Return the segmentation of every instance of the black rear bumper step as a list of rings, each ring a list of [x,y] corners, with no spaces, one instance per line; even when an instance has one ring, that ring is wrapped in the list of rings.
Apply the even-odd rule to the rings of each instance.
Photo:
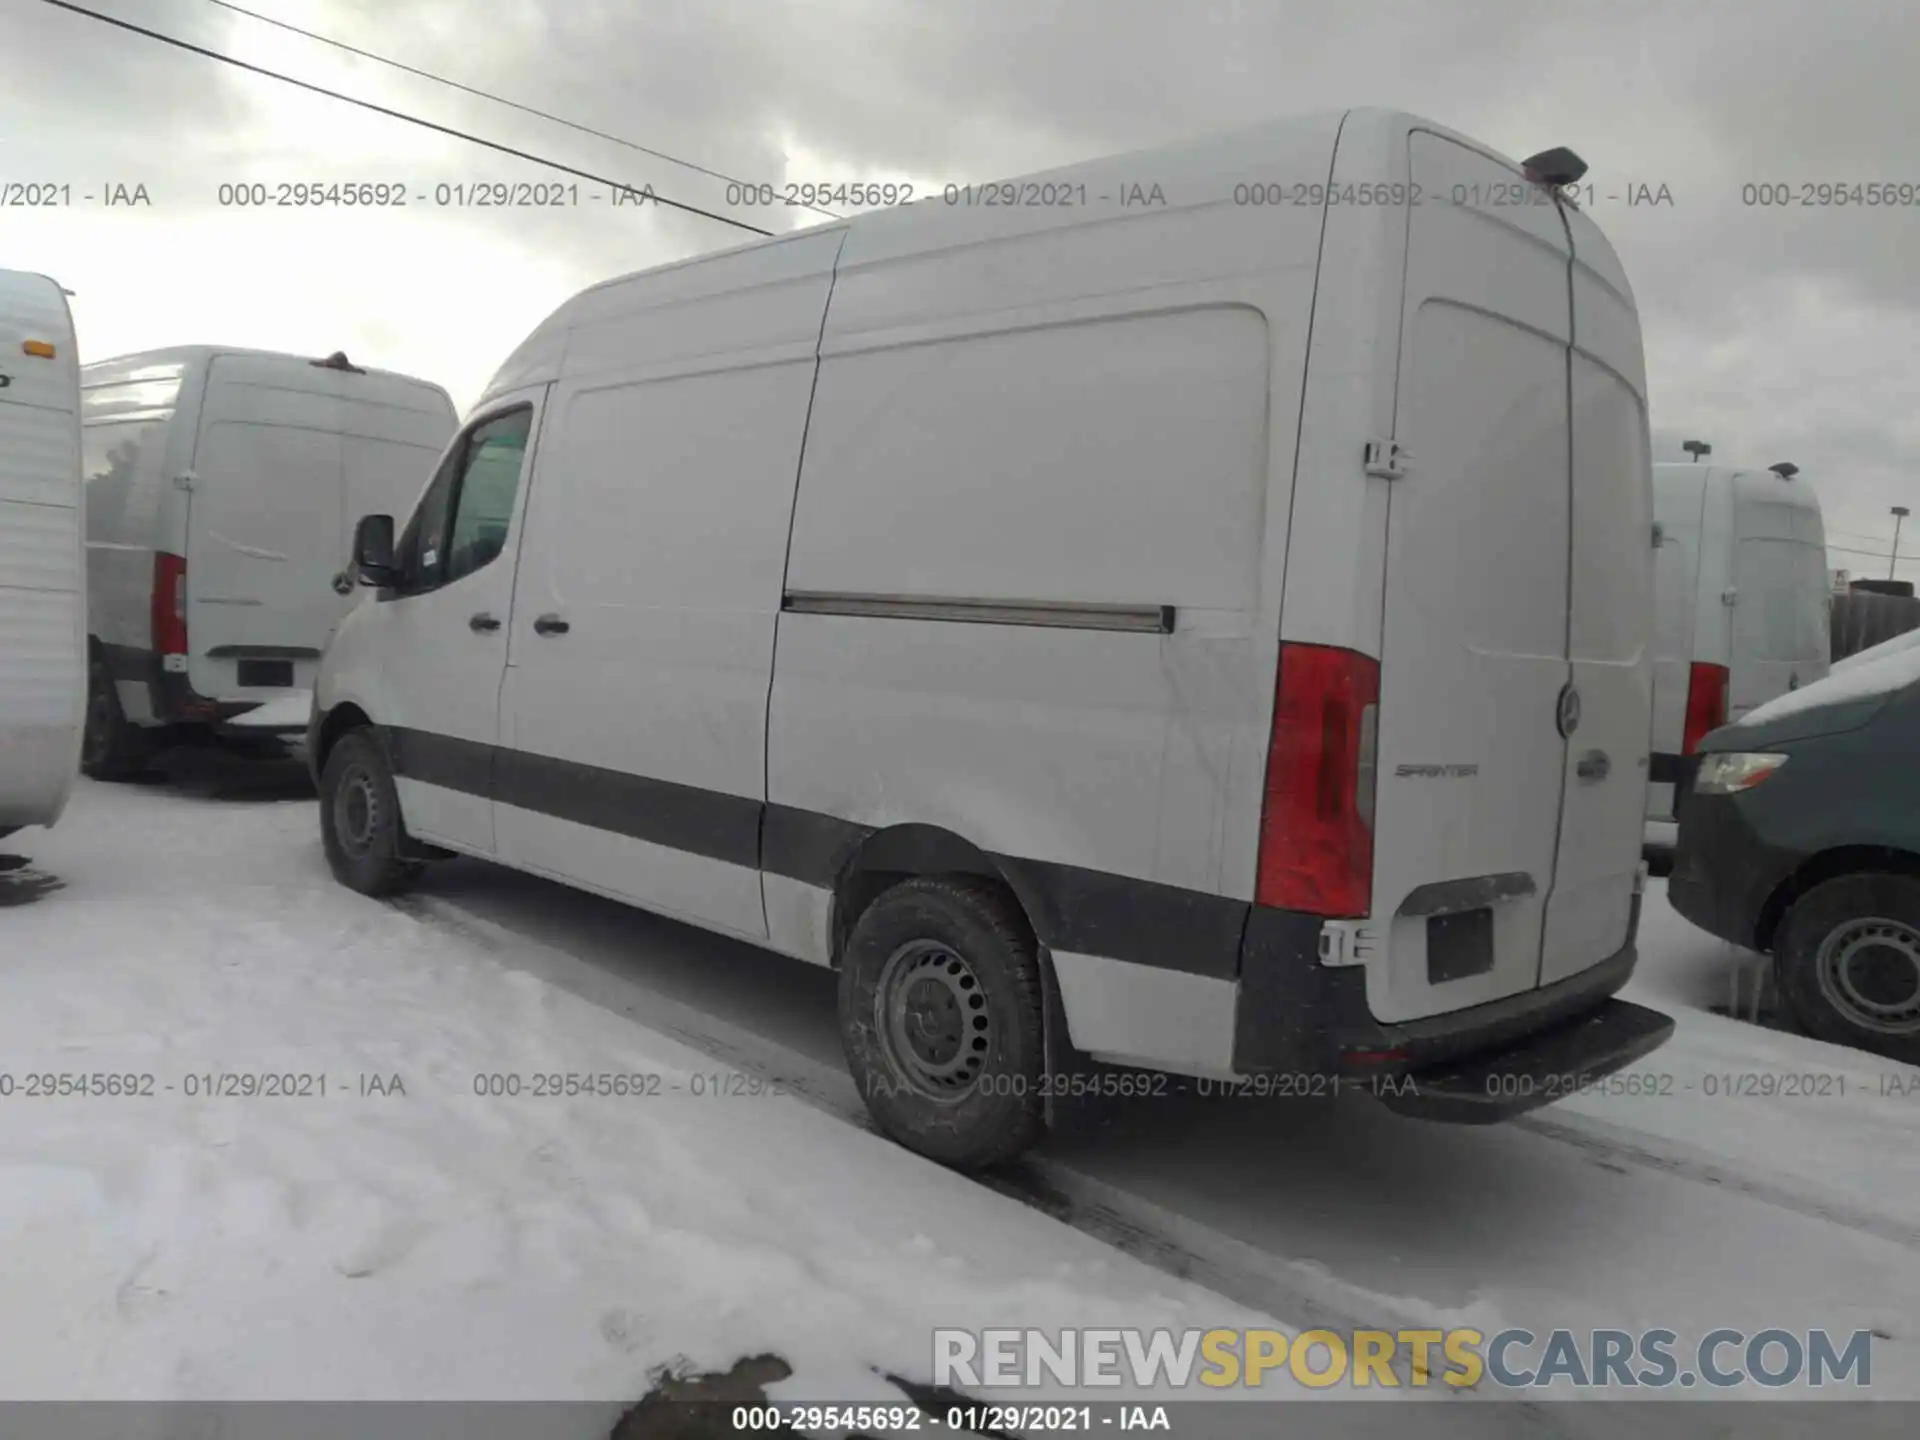
[[[1623,1000],[1610,999],[1575,1020],[1535,1034],[1509,1047],[1424,1070],[1411,1071],[1376,1091],[1382,1103],[1398,1113],[1425,1120],[1465,1124],[1492,1124],[1549,1105],[1646,1056],[1670,1038],[1676,1025],[1670,1016]]]

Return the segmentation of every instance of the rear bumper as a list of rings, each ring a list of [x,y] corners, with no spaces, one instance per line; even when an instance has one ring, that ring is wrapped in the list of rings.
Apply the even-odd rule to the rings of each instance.
[[[1595,1078],[1630,1063],[1662,1043],[1673,1030],[1669,1018],[1610,998],[1629,980],[1636,962],[1640,897],[1636,895],[1628,942],[1607,959],[1552,985],[1434,1017],[1392,1024],[1376,1020],[1367,1006],[1363,966],[1327,967],[1318,963],[1319,918],[1254,906],[1243,944],[1233,1068],[1243,1074],[1301,1071],[1361,1081],[1401,1078],[1412,1085],[1375,1084],[1375,1093],[1401,1111],[1468,1123],[1497,1120],[1547,1104],[1569,1092],[1578,1077]]]
[[[165,669],[161,655],[134,647],[105,644],[101,647],[110,679],[137,683],[145,687],[153,723],[162,727],[187,726],[206,727],[215,733],[237,736],[297,735],[305,730],[304,715],[287,725],[245,725],[242,718],[274,702],[218,700],[197,693],[186,674]]]
[[[1380,1088],[1379,1097],[1388,1108],[1416,1118],[1453,1123],[1481,1124],[1498,1122],[1576,1094],[1591,1083],[1638,1060],[1668,1040],[1676,1025],[1671,1017],[1620,999],[1606,999],[1596,1008],[1497,1052],[1410,1074],[1405,1085]]]
[[[313,698],[311,690],[288,691],[285,697],[259,704],[227,721],[222,728],[235,735],[270,735],[290,738],[306,736],[311,717]]]

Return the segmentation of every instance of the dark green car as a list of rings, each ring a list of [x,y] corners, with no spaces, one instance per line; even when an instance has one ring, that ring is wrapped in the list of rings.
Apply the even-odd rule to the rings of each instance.
[[[1679,913],[1714,935],[1773,956],[1779,993],[1811,1034],[1911,1063],[1920,1063],[1920,644],[1830,676],[1706,736],[1682,798],[1670,900]]]

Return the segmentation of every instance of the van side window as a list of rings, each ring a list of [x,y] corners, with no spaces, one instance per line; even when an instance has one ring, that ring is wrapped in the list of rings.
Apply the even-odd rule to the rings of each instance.
[[[523,408],[487,421],[469,434],[445,561],[445,584],[471,574],[495,559],[505,547],[532,422],[532,409]]]
[[[465,447],[463,442],[449,452],[396,545],[396,558],[403,571],[402,593],[420,593],[436,588],[443,582],[448,524],[454,487],[459,475]]]
[[[396,545],[396,558],[403,571],[402,594],[419,594],[439,588],[478,570],[501,553],[510,523],[532,419],[530,406],[492,417],[465,434],[451,448]]]

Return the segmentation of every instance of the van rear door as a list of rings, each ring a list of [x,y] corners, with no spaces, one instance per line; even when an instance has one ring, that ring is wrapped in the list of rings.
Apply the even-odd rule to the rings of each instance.
[[[1569,248],[1563,223],[1551,199],[1497,161],[1439,134],[1415,129],[1408,138],[1410,178],[1420,202],[1410,206],[1394,436],[1408,456],[1405,476],[1389,485],[1371,917],[1377,945],[1368,978],[1368,1003],[1376,1018],[1396,1023],[1522,992],[1538,984],[1543,926],[1554,877],[1566,751],[1555,717],[1568,681],[1570,505],[1567,359],[1570,336]]]
[[[304,689],[339,617],[359,597],[338,595],[331,582],[346,562],[352,528],[363,513],[400,513],[418,496],[457,425],[451,404],[440,390],[402,376],[331,369],[294,357],[228,355],[213,359],[195,458],[188,511],[189,676],[196,692],[210,697],[273,700],[290,686]]]
[[[292,684],[290,651],[319,653],[339,603],[329,582],[344,560],[340,547],[342,450],[340,402],[311,382],[312,368],[297,358],[225,355],[212,359],[194,456],[188,501],[187,606],[190,685],[207,697],[272,699]],[[257,690],[247,683],[256,668],[281,672],[281,685]]]
[[[1624,276],[1598,229],[1496,160],[1437,133],[1415,130],[1407,143],[1416,204],[1411,205],[1394,436],[1407,458],[1404,477],[1390,485],[1381,671],[1369,1007],[1389,1023],[1446,1013],[1554,982],[1607,958],[1626,942],[1633,912],[1648,758],[1652,565],[1650,472],[1639,325]]]
[[[1547,910],[1539,982],[1546,986],[1586,969],[1618,951],[1630,937],[1649,773],[1654,569],[1651,463],[1642,344],[1635,306],[1623,271],[1597,227],[1581,211],[1564,211],[1572,242],[1571,451],[1571,560],[1568,641],[1574,709],[1562,780],[1563,798],[1553,886]]]
[[[1732,663],[1730,667],[1728,714],[1731,720],[1772,699],[1826,676],[1830,656],[1829,591],[1821,513],[1798,488],[1805,480],[1782,480],[1771,473],[1744,473],[1733,477],[1733,558]]]

